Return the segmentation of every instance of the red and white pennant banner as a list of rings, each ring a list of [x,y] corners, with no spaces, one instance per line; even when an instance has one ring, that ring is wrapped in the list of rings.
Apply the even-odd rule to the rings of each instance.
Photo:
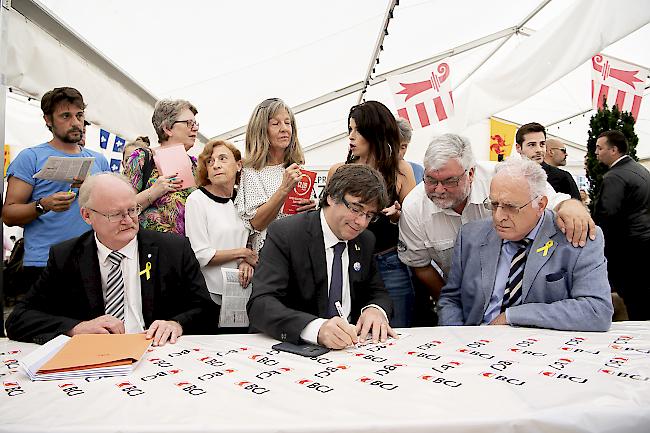
[[[632,116],[637,119],[644,90],[649,72],[648,70],[602,54],[598,54],[592,57],[592,105],[595,109],[603,107],[603,99],[610,107],[616,105],[622,111],[631,112]]]
[[[408,120],[413,128],[423,128],[451,117],[454,112],[449,65],[445,61],[437,64],[416,70],[405,74],[389,77],[388,81],[396,103],[398,116]]]

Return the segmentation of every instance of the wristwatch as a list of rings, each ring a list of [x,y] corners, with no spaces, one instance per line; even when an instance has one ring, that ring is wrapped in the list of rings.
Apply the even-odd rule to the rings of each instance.
[[[41,198],[39,198],[35,203],[35,208],[38,214],[42,215],[48,212],[50,210],[46,210],[41,203]]]

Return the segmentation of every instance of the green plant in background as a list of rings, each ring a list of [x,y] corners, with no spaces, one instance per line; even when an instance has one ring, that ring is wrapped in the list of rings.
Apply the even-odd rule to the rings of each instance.
[[[628,142],[628,155],[636,161],[638,161],[636,154],[636,147],[638,143],[638,137],[634,131],[635,120],[630,112],[621,112],[616,105],[610,110],[605,102],[602,109],[600,109],[590,118],[590,128],[588,132],[589,137],[587,143],[587,153],[585,157],[585,163],[586,175],[589,182],[589,195],[591,199],[590,209],[592,212],[600,191],[603,175],[607,172],[608,167],[597,160],[595,152],[597,137],[603,132],[610,130],[620,130],[625,136]]]

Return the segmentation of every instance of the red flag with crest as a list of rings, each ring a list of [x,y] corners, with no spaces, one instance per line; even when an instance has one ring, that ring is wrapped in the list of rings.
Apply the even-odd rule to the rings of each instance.
[[[453,115],[454,109],[451,89],[450,68],[448,63],[444,61],[409,73],[389,77],[388,81],[396,103],[398,116],[408,120],[413,128],[423,128],[435,123],[443,121]]]
[[[592,102],[594,109],[602,108],[604,99],[609,106],[618,106],[619,110],[630,112],[636,121],[639,111],[641,102],[649,71],[641,67],[602,54],[598,54],[592,57]]]

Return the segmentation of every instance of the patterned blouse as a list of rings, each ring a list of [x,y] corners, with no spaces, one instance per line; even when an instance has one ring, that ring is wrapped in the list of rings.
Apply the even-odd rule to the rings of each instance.
[[[185,203],[187,198],[196,188],[193,187],[174,192],[169,192],[154,201],[150,206],[143,210],[139,218],[141,228],[154,230],[162,232],[171,232],[185,236]],[[124,173],[130,180],[134,188],[139,192],[142,188],[142,172],[145,159],[145,154],[146,150],[140,149],[136,149],[127,161],[125,168]],[[146,189],[150,188],[156,181],[159,177],[159,173],[154,163],[150,178],[146,182]],[[196,172],[196,158],[192,156],[188,156],[192,160],[193,172]]]
[[[258,207],[267,202],[271,197],[279,188],[282,182],[285,169],[283,164],[267,166],[258,171],[253,168],[246,167],[242,169],[241,177],[235,204],[246,228],[250,230],[253,234],[251,241],[253,250],[259,253],[264,243],[266,235],[266,229],[257,232],[251,225],[250,220],[256,215]],[[287,217],[289,215],[283,214],[282,208],[276,217],[276,219]]]

